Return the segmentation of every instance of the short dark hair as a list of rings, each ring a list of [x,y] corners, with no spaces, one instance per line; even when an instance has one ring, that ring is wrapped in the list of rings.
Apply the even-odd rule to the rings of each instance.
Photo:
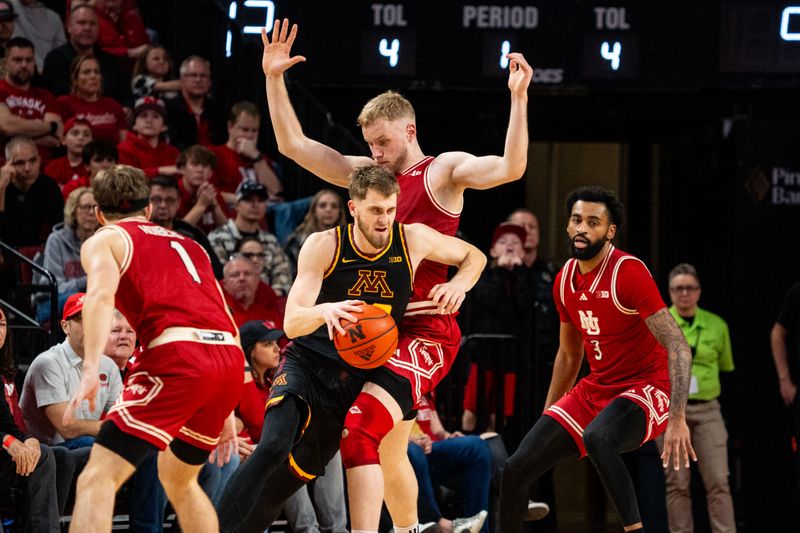
[[[167,189],[173,189],[177,191],[180,196],[180,189],[178,183],[176,179],[172,177],[163,175],[157,175],[150,180],[150,187],[157,186]]]
[[[228,120],[230,124],[235,124],[241,114],[245,114],[260,119],[260,110],[254,103],[243,100],[233,104],[230,111]]]
[[[624,207],[613,191],[597,186],[584,186],[574,190],[567,196],[566,205],[566,213],[569,218],[572,214],[572,208],[577,201],[580,201],[603,204],[609,214],[610,219],[610,223],[616,225],[618,230],[624,225]]]
[[[30,49],[33,50],[35,49],[34,44],[29,39],[20,36],[16,36],[11,38],[6,42],[4,46],[6,50],[10,50],[12,48]]]
[[[98,139],[99,140],[94,140],[86,144],[82,152],[82,160],[84,165],[88,165],[92,159],[106,160],[110,160],[117,162],[119,158],[119,154],[115,145],[107,141]]]
[[[356,200],[363,200],[366,196],[369,190],[373,190],[385,197],[389,197],[393,194],[399,194],[400,190],[394,173],[380,166],[366,166],[364,167],[358,167],[351,173],[348,190],[351,199]]]
[[[669,272],[668,279],[671,282],[673,278],[679,275],[689,275],[695,278],[699,285],[700,281],[696,268],[692,265],[688,263],[681,263],[677,265]]]
[[[187,163],[192,162],[196,164],[213,168],[216,164],[216,156],[212,150],[204,146],[195,144],[185,149],[179,154],[176,163],[176,168],[184,167]]]

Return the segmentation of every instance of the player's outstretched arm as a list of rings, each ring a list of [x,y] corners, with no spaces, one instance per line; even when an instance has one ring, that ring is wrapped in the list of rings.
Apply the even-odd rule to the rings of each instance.
[[[560,322],[560,342],[558,351],[555,359],[552,377],[544,409],[548,408],[557,401],[572,388],[575,383],[583,358],[584,350],[580,331],[570,322]]]
[[[503,156],[483,156],[479,157],[463,152],[449,152],[439,156],[436,162],[449,166],[452,184],[460,188],[489,189],[519,179],[524,173],[526,168],[529,141],[527,115],[528,89],[534,71],[520,53],[513,53],[506,55],[509,59],[509,78],[508,85],[511,95],[511,103],[509,120]]]
[[[349,175],[355,167],[375,164],[369,157],[345,156],[333,149],[306,136],[290,101],[283,74],[295,64],[307,60],[302,56],[291,56],[291,48],[297,35],[298,27],[296,23],[290,26],[289,19],[277,19],[273,28],[271,38],[267,36],[266,28],[262,28],[262,40],[264,47],[262,59],[262,66],[266,79],[266,93],[270,116],[279,151],[302,167],[323,179],[333,184],[346,187],[349,181]]]
[[[101,231],[86,241],[81,248],[81,263],[87,275],[87,289],[83,304],[82,316],[84,335],[84,351],[83,374],[79,390],[64,413],[63,418],[66,426],[73,422],[75,410],[83,400],[88,400],[90,409],[94,411],[97,391],[99,387],[98,368],[112,326],[115,294],[119,284],[120,276],[119,264],[115,256],[114,249],[124,247],[120,236],[111,231]]]
[[[682,466],[689,468],[689,457],[696,462],[697,458],[691,444],[690,434],[685,418],[685,410],[690,383],[692,362],[691,351],[685,337],[666,307],[658,311],[645,319],[646,324],[655,337],[668,351],[671,390],[669,420],[665,436],[662,457],[664,468],[668,467],[671,458],[676,471]]]
[[[358,319],[352,313],[360,313],[363,301],[353,300],[331,303],[316,304],[326,269],[335,261],[336,245],[335,229],[310,235],[301,249],[298,259],[298,272],[287,299],[284,321],[284,331],[289,338],[294,338],[312,333],[323,325],[327,325],[329,338],[333,339],[334,330],[341,334],[345,333],[339,322],[342,317],[353,322]]]
[[[465,293],[473,287],[478,280],[487,262],[486,256],[474,246],[460,239],[445,235],[423,224],[412,224],[404,226],[406,237],[413,266],[415,270],[420,262],[424,259],[458,267],[458,271],[447,283],[435,285],[431,290],[428,297],[439,306],[439,313],[450,314],[457,311],[465,298]]]

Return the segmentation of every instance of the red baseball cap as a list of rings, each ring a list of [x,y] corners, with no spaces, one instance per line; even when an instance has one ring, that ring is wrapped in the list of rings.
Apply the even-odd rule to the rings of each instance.
[[[68,133],[74,126],[79,125],[85,125],[91,129],[92,126],[90,122],[84,118],[70,117],[64,124],[64,134]]]
[[[518,236],[523,244],[525,243],[527,236],[527,231],[521,226],[509,223],[502,223],[496,227],[493,233],[491,244],[492,248],[500,238],[505,234],[510,233]]]
[[[85,293],[81,292],[69,296],[64,305],[62,316],[62,320],[68,320],[82,311],[84,301]]]

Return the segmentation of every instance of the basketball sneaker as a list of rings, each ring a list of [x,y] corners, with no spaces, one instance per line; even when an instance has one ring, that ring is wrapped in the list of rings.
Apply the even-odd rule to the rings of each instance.
[[[452,521],[453,533],[478,533],[486,520],[488,514],[486,510],[482,510],[477,514],[471,517],[465,518],[457,518]]]
[[[548,504],[541,502],[537,502],[529,500],[526,514],[525,521],[534,521],[539,520],[547,516],[550,510]]]

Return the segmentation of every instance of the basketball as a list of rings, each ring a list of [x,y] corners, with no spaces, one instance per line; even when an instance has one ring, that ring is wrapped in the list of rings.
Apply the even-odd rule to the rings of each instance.
[[[363,313],[355,313],[359,320],[355,323],[342,319],[341,324],[347,334],[343,336],[334,331],[334,340],[335,346],[341,358],[351,366],[363,369],[371,369],[383,365],[395,352],[398,342],[398,330],[393,318],[383,310],[373,305],[363,305]]]

